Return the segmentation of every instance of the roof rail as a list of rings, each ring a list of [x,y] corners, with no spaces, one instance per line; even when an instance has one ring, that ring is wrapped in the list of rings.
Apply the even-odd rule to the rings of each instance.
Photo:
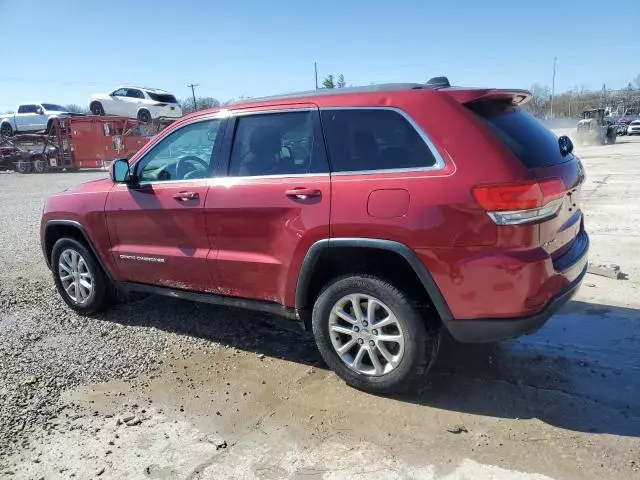
[[[254,98],[247,98],[231,102],[231,105],[236,105],[256,102],[317,96],[328,95],[334,95],[358,93],[394,91],[429,89],[448,87],[449,83],[446,77],[435,77],[425,84],[419,83],[397,83],[375,84],[364,86],[337,88],[322,88],[315,90],[287,93],[289,94],[284,94]],[[437,79],[445,79],[437,83],[430,83]]]

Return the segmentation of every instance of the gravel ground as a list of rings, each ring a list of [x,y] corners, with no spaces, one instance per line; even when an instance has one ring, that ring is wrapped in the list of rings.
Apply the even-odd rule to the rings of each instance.
[[[0,469],[5,458],[19,449],[29,449],[29,440],[53,430],[60,431],[73,427],[73,420],[76,416],[73,406],[59,401],[60,393],[75,386],[118,379],[130,382],[142,373],[155,370],[154,364],[170,349],[183,357],[204,347],[219,348],[218,340],[232,343],[238,334],[243,335],[245,346],[257,345],[261,335],[271,335],[275,330],[266,323],[255,329],[255,315],[236,311],[158,297],[133,294],[126,296],[121,294],[118,306],[96,319],[79,316],[66,307],[57,294],[43,259],[38,239],[41,205],[47,196],[75,184],[103,177],[105,172],[96,171],[67,174],[27,175],[0,173],[0,202],[4,207],[0,213],[0,260],[6,269],[0,281]],[[207,320],[222,313],[233,320],[217,327]],[[309,343],[303,347],[308,352]]]
[[[73,386],[89,382],[97,382],[115,378],[131,379],[141,372],[148,371],[165,347],[166,337],[162,332],[152,329],[84,318],[67,309],[56,293],[48,271],[42,258],[38,238],[41,206],[46,196],[76,183],[104,176],[104,171],[61,175],[25,176],[8,173],[0,174],[0,202],[3,206],[0,216],[1,244],[0,257],[4,270],[0,286],[0,463],[2,456],[11,452],[16,445],[27,446],[26,438],[36,430],[57,428],[57,420],[64,408],[58,402],[60,392]],[[121,306],[122,314],[127,315],[127,309],[135,308],[135,302]]]

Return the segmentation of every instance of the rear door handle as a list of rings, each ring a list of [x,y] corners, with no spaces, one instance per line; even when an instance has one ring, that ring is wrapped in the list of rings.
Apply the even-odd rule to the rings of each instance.
[[[178,201],[182,201],[183,202],[185,201],[199,199],[199,194],[200,193],[196,192],[183,191],[172,195],[172,197]]]
[[[322,194],[321,190],[312,188],[295,188],[284,191],[286,196],[296,198],[302,200],[313,197],[320,197]]]

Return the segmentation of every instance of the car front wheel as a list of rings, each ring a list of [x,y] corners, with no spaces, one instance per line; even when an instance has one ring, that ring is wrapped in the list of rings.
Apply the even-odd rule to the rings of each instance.
[[[57,290],[67,305],[78,313],[85,315],[95,314],[111,305],[115,297],[113,286],[93,254],[85,245],[72,238],[61,238],[54,244],[51,255],[53,277]]]
[[[424,320],[407,295],[383,279],[366,275],[357,275],[339,278],[328,285],[320,295],[314,306],[312,318],[314,336],[322,357],[331,369],[351,386],[375,393],[394,393],[410,387],[414,379],[435,360],[439,343],[439,335],[428,333]]]

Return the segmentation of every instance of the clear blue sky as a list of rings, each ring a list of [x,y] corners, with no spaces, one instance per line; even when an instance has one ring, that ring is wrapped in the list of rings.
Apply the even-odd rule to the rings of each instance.
[[[624,1],[609,4],[600,0],[538,0],[529,2],[480,0],[433,1],[423,0],[239,0],[229,1],[201,0],[163,1],[121,0],[0,0],[0,26],[3,54],[0,58],[0,112],[26,101],[87,104],[90,94],[110,90],[125,83],[164,88],[183,99],[190,94],[187,83],[199,83],[196,94],[224,100],[240,96],[256,96],[314,88],[313,61],[317,61],[320,78],[329,73],[343,73],[349,85],[402,81],[424,81],[435,75],[447,75],[454,84],[528,88],[535,82],[551,85],[553,57],[558,56],[556,91],[563,91],[580,84],[590,88],[622,88],[640,73],[640,2]]]

